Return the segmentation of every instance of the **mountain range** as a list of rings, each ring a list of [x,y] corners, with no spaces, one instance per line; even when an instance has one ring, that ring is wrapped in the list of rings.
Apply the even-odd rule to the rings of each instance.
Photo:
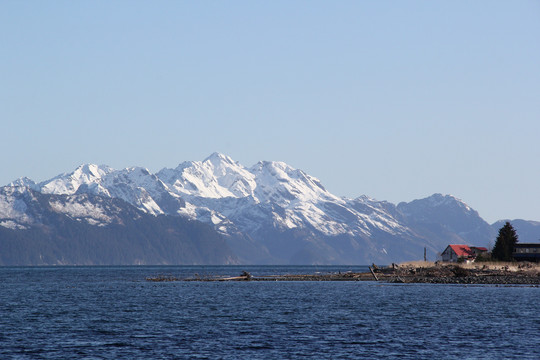
[[[109,264],[380,264],[421,259],[426,248],[428,258],[432,260],[450,243],[460,243],[482,246],[493,244],[501,223],[489,224],[464,202],[450,195],[435,194],[429,197],[397,205],[363,196],[354,199],[336,196],[325,189],[319,180],[282,162],[262,161],[248,168],[221,153],[214,153],[204,160],[183,162],[173,169],[164,169],[154,174],[145,168],[135,167],[118,170],[102,165],[85,164],[72,171],[39,183],[27,178],[20,178],[0,189],[0,265]],[[540,237],[540,222],[514,220],[521,241],[537,241]]]

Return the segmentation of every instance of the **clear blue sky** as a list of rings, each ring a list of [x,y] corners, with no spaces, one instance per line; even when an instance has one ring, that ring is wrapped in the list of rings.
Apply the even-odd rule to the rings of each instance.
[[[353,198],[362,194],[396,203],[428,196],[436,192],[455,195],[474,207],[489,223],[502,218],[540,220],[540,1],[289,1],[0,1],[0,120],[2,125],[0,185],[25,175],[39,182],[84,163],[106,164],[118,169],[138,165],[156,171],[189,160],[200,160],[217,150],[249,167],[260,160],[282,160],[315,176],[334,194]]]

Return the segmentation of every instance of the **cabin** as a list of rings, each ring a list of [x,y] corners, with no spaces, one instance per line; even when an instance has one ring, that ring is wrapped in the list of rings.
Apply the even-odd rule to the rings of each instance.
[[[474,255],[475,258],[482,254],[484,254],[488,252],[488,249],[484,247],[478,247],[470,246],[470,249],[473,251]]]
[[[441,256],[443,262],[457,262],[461,259],[467,262],[473,262],[479,255],[488,252],[487,248],[483,247],[477,247],[465,245],[451,244],[442,252]]]
[[[514,247],[513,255],[513,259],[516,261],[540,262],[540,243],[517,243]]]

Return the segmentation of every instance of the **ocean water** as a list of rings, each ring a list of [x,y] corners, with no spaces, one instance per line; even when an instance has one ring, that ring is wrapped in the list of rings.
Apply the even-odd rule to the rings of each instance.
[[[439,285],[423,284],[385,284],[369,282],[149,282],[144,279],[148,276],[170,275],[177,277],[220,275],[239,275],[243,269],[255,275],[349,271],[365,271],[367,267],[293,267],[273,266],[214,267],[181,266],[171,267],[0,267],[0,359],[338,359],[540,359],[540,287]]]

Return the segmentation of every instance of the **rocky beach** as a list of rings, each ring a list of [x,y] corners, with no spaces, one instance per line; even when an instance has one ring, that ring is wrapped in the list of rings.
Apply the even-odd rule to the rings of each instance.
[[[228,277],[212,276],[200,276],[196,274],[192,277],[186,278],[179,278],[169,275],[160,275],[146,278],[147,281],[159,282],[166,281],[198,281],[202,282],[209,281],[374,281],[386,283],[421,283],[444,284],[482,284],[521,285],[540,285],[540,265],[531,263],[493,263],[459,264],[422,262],[412,262],[401,264],[394,264],[384,267],[373,265],[369,267],[370,272],[349,272],[302,274],[289,274],[262,276],[253,276],[244,270],[237,276]]]
[[[384,281],[394,283],[417,283],[462,284],[505,284],[540,285],[540,265],[529,263],[478,263],[474,264],[416,263],[410,263],[392,267],[373,270],[379,281]]]

